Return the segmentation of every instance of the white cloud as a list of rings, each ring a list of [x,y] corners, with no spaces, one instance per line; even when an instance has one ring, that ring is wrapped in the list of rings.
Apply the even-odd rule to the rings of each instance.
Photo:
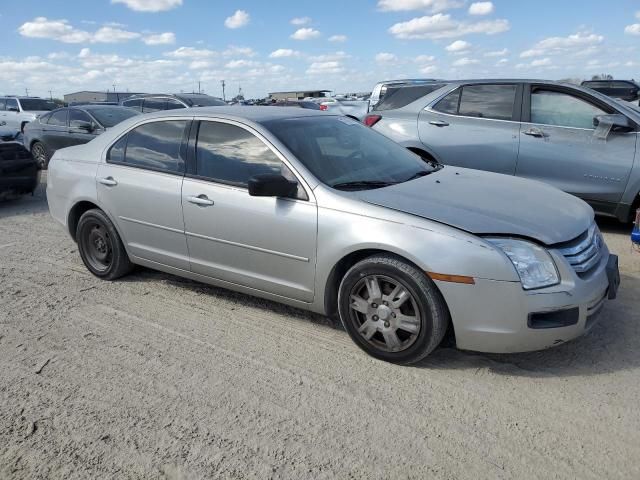
[[[475,2],[470,5],[468,12],[471,15],[477,15],[479,16],[491,14],[494,10],[494,4],[490,1],[482,1],[480,2]]]
[[[170,57],[180,59],[197,59],[210,58],[218,55],[218,52],[206,49],[198,49],[191,47],[180,47],[176,50],[169,52],[167,52],[163,55]]]
[[[416,57],[415,56],[414,62],[420,64],[430,63],[434,61],[435,61],[435,57],[430,55],[420,55]]]
[[[253,49],[249,47],[245,47],[230,45],[226,50],[221,53],[225,56],[240,56],[253,57],[257,55],[257,54]]]
[[[376,54],[375,59],[376,62],[381,64],[385,64],[394,63],[398,60],[396,55],[389,53],[385,52],[381,52],[381,53]]]
[[[47,55],[47,58],[52,60],[56,60],[67,59],[71,57],[71,55],[67,52],[52,52]]]
[[[321,32],[312,28],[306,28],[301,28],[299,29],[291,35],[291,38],[297,40],[307,40],[319,37]]]
[[[464,57],[452,63],[453,66],[458,67],[471,65],[480,63],[477,59],[473,59],[466,57]]]
[[[502,66],[508,63],[509,61],[508,59],[504,58],[501,59],[497,61],[496,66]]]
[[[120,3],[124,4],[129,8],[135,11],[148,12],[156,12],[169,10],[182,5],[183,0],[111,0],[112,4]]]
[[[339,61],[343,61],[350,58],[350,55],[343,51],[335,51],[337,52],[327,54],[319,55],[308,59],[312,62],[318,62]]]
[[[299,26],[301,25],[305,25],[311,22],[312,19],[309,17],[298,17],[291,19],[290,23],[293,25]]]
[[[531,64],[532,67],[548,66],[552,64],[552,62],[550,58],[544,58],[542,59],[537,59],[532,61]]]
[[[445,48],[448,52],[459,54],[463,53],[469,50],[472,45],[468,42],[461,40],[456,40]]]
[[[436,13],[450,9],[463,7],[465,1],[457,0],[378,0],[378,9],[384,11],[401,11],[424,10],[432,13]]]
[[[640,19],[640,11],[636,11],[635,16],[637,19]]]
[[[340,61],[327,61],[323,62],[313,62],[305,72],[310,75],[320,74],[324,75],[329,74],[334,74],[343,73],[344,69]]]
[[[510,29],[510,24],[506,19],[489,20],[472,23],[453,20],[449,14],[437,14],[431,16],[418,17],[405,22],[396,23],[390,27],[389,32],[399,39],[431,39],[448,38],[473,34],[485,34],[490,35],[504,32]]]
[[[529,63],[523,63],[517,64],[515,68],[520,69],[530,69],[534,68],[539,69],[543,68],[546,69],[551,69],[555,68],[552,61],[549,57],[544,57],[546,58],[535,59]]]
[[[271,58],[275,58],[294,57],[300,56],[300,52],[295,50],[289,49],[277,49],[269,54],[270,59]]]
[[[93,37],[92,42],[104,43],[120,43],[129,41],[135,39],[142,37],[139,33],[127,31],[119,28],[109,27],[102,27],[96,31]]]
[[[228,62],[224,67],[232,69],[253,67],[259,65],[258,63],[250,60],[239,59],[241,60],[233,60]]]
[[[633,24],[626,26],[624,30],[625,34],[632,35],[640,35],[640,23],[635,23],[637,24]]]
[[[519,57],[524,58],[550,55],[563,54],[570,51],[584,50],[585,48],[597,46],[603,42],[604,37],[593,33],[583,32],[578,33],[564,37],[551,37],[544,39],[536,44],[532,48],[521,53]]]
[[[484,56],[487,57],[501,57],[506,56],[510,53],[508,49],[504,48],[505,49],[494,51],[490,51],[485,53]]]
[[[51,20],[45,17],[36,17],[33,21],[26,22],[19,27],[18,31],[24,37],[56,40],[65,43],[120,43],[138,39],[144,39],[141,33],[129,31],[119,27],[122,24],[111,24],[104,26],[93,32],[78,29],[72,26],[68,21],[63,19],[57,20]]]
[[[328,41],[333,42],[338,42],[338,43],[347,41],[347,37],[348,36],[339,34],[340,35],[333,35],[328,38]]]
[[[158,45],[175,44],[175,34],[171,32],[164,32],[166,33],[148,35],[143,38],[143,42],[148,45]]]
[[[224,25],[230,29],[235,29],[240,28],[245,26],[249,23],[250,19],[249,15],[246,11],[242,10],[237,10],[233,15],[225,19]]]
[[[434,65],[428,65],[426,66],[425,66],[420,69],[420,73],[428,75],[433,73],[437,71],[439,69]]]

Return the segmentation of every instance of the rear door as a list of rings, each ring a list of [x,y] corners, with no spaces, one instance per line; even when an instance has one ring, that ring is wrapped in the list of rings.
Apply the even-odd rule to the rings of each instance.
[[[636,132],[611,132],[605,140],[596,136],[593,124],[594,116],[617,113],[613,107],[581,91],[567,87],[539,84],[526,87],[517,170],[517,176],[543,181],[596,204],[614,203],[619,201],[625,189],[632,167],[636,145]]]
[[[48,151],[49,155],[53,154],[57,150],[67,146],[68,136],[68,108],[62,108],[51,113],[46,124],[42,124],[42,139]]]
[[[248,128],[234,122],[212,121],[201,121],[189,173],[185,179],[182,194],[185,227],[189,249],[192,271],[203,275],[266,292],[306,302],[313,301],[316,256],[317,208],[304,188],[300,185],[298,198],[253,197],[249,195],[247,187],[249,178],[259,173],[280,173],[294,180],[298,180],[277,152],[263,139]]]
[[[185,167],[186,135],[191,119],[156,120],[139,125],[120,138],[107,152],[106,161],[100,164],[97,175],[97,188],[99,201],[117,224],[130,253],[142,259],[188,271],[189,263],[182,212],[181,191]]]
[[[518,151],[522,89],[520,84],[512,84],[485,84],[465,85],[457,88],[432,105],[426,107],[419,115],[418,126],[420,141],[444,164],[514,175]]]

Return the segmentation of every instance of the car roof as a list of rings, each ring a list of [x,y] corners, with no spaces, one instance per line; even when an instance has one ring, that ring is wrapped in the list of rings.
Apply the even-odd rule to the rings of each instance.
[[[320,110],[302,109],[295,107],[246,106],[214,106],[212,107],[199,107],[189,112],[189,114],[199,117],[224,118],[239,120],[248,120],[259,123],[271,120],[301,117],[324,116],[335,116]],[[148,118],[155,117],[184,117],[185,113],[184,109],[177,109],[175,110],[159,111],[154,113],[146,114]]]
[[[75,105],[67,107],[69,108],[73,108],[90,111],[93,110],[100,110],[119,109],[134,110],[127,107],[118,105],[98,104],[87,104],[85,105]]]

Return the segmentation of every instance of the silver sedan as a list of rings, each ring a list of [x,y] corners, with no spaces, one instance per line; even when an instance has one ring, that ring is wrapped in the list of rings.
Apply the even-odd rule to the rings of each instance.
[[[47,195],[51,213],[77,243],[81,258],[91,273],[108,281],[125,275],[136,264],[340,318],[355,343],[372,356],[395,363],[414,363],[429,354],[450,330],[459,348],[488,352],[512,352],[546,348],[579,336],[591,328],[606,300],[615,297],[619,279],[616,256],[610,254],[594,222],[593,210],[581,200],[541,183],[490,173],[431,164],[378,133],[349,118],[307,110],[268,107],[218,108],[163,112],[135,117],[122,123],[85,145],[58,150],[49,164]]]

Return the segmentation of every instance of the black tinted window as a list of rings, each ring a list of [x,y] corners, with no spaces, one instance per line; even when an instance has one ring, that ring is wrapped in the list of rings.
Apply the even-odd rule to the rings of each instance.
[[[166,99],[152,98],[145,98],[143,105],[143,113],[146,113],[158,111],[166,109]]]
[[[111,108],[108,107],[104,108],[95,108],[90,111],[96,119],[106,128],[112,127],[125,120],[139,114],[139,112],[135,110],[127,108]]]
[[[166,105],[166,110],[186,108],[179,101],[172,99],[168,99]]]
[[[115,163],[123,163],[125,158],[125,152],[127,141],[127,134],[118,140],[110,149],[107,155],[107,161]]]
[[[442,87],[444,84],[430,84],[426,85],[421,85],[401,87],[389,87],[383,100],[376,105],[373,110],[380,111],[401,108],[415,101],[424,96],[429,94]]]
[[[285,174],[282,167],[286,168],[275,154],[268,148],[266,144],[251,133],[238,126],[222,123],[204,121],[200,125],[197,142],[197,175],[225,183],[247,186],[249,179],[255,175],[267,173]]]
[[[460,102],[459,115],[493,119],[512,120],[516,91],[516,85],[472,85],[463,87]]]
[[[80,110],[74,109],[69,110],[69,125],[72,127],[78,124],[77,122],[84,122],[93,123],[91,117],[87,113]]]
[[[5,99],[1,98],[3,99],[0,99],[0,111],[6,110],[5,109],[5,103],[6,103]]]
[[[607,88],[610,86],[610,82],[604,81],[587,81],[582,83],[582,85],[592,89],[601,88]]]
[[[8,98],[10,99],[6,99],[6,109],[8,110],[11,108],[18,110],[18,104],[16,99],[14,99]]]
[[[460,88],[450,93],[441,100],[433,107],[436,111],[449,114],[457,114],[460,95]]]
[[[52,113],[48,120],[48,124],[54,126],[67,126],[67,109],[62,109]]]
[[[162,121],[142,125],[129,132],[126,148],[124,163],[128,165],[144,168],[180,173],[184,173],[184,160],[181,154],[181,149],[186,121]]]
[[[143,99],[134,99],[130,100],[127,100],[122,103],[123,105],[124,106],[137,109],[137,110],[141,110],[143,101]]]

